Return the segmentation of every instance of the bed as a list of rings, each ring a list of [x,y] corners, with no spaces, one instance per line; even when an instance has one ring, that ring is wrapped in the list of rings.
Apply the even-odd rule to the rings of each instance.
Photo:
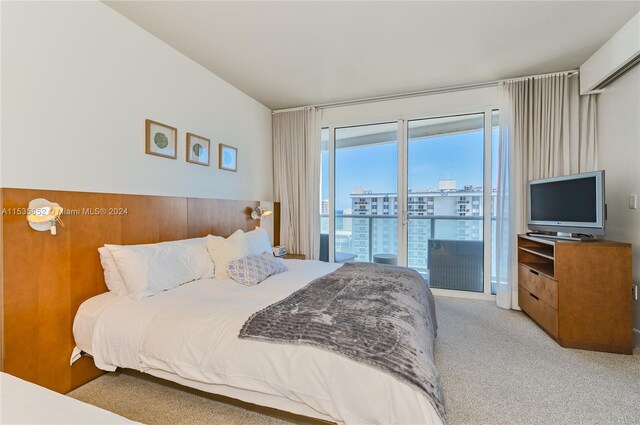
[[[135,423],[123,417],[64,395],[60,394],[5,373],[0,372],[0,390],[1,398],[0,423],[7,424],[128,424]]]
[[[200,279],[148,298],[137,301],[108,292],[89,299],[82,304],[75,318],[73,330],[77,349],[93,356],[96,366],[104,371],[113,371],[117,368],[134,369],[193,388],[314,418],[340,423],[370,423],[441,424],[443,420],[427,397],[413,386],[381,370],[332,352],[305,345],[276,344],[238,338],[240,330],[252,315],[289,296],[309,283],[338,269],[342,265],[316,261],[286,260],[288,271],[270,277],[259,285],[251,287],[242,286],[230,279]],[[384,400],[384,403],[371,403],[371,400]]]

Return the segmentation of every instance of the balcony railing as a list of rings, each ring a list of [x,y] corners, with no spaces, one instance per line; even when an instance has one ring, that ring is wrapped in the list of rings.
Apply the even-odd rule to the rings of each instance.
[[[432,287],[444,287],[436,282],[441,277],[449,282],[449,288],[482,292],[482,274],[483,256],[482,243],[484,234],[483,225],[484,218],[480,216],[436,216],[432,215],[424,216],[411,215],[408,219],[407,232],[407,260],[408,266],[418,271],[428,280],[431,274]],[[357,255],[354,261],[373,262],[376,254],[397,254],[397,215],[388,215],[339,214],[335,216],[335,251]],[[321,233],[329,233],[329,215],[321,215]],[[494,227],[492,224],[492,241],[494,238]],[[471,273],[471,269],[480,271]]]

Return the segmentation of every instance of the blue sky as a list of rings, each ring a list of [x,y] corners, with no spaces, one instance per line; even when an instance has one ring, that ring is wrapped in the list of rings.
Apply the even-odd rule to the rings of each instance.
[[[476,132],[413,140],[409,141],[408,175],[409,188],[415,191],[430,188],[437,188],[439,179],[456,179],[458,189],[466,185],[482,186],[483,178],[483,132]],[[354,188],[361,187],[378,192],[396,193],[397,189],[397,143],[338,150],[336,154],[336,210],[351,208],[350,194]],[[328,152],[323,151],[322,156],[323,164],[322,199],[328,199]],[[493,181],[496,182],[496,169],[495,164],[492,168]],[[498,130],[494,129],[493,140],[497,140]],[[498,156],[496,151],[492,157]]]

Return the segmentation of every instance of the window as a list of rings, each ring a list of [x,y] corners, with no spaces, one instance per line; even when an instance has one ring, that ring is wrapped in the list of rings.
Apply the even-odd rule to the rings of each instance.
[[[495,227],[497,111],[486,110],[477,113],[356,126],[329,128],[335,142],[328,157],[333,158],[332,185],[335,189],[333,204],[334,224],[334,250],[356,255],[356,261],[375,261],[377,254],[397,255],[398,264],[412,267],[424,276],[434,288],[489,293],[493,274],[494,253]],[[406,166],[397,158],[406,154]],[[404,188],[399,186],[399,178],[403,175]]]

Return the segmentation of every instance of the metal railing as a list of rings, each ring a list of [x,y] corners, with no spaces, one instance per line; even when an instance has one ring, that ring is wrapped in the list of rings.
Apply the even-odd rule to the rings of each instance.
[[[425,237],[425,242],[429,239],[436,239],[436,237],[441,239],[464,240],[483,240],[483,233],[482,226],[479,226],[477,237],[471,237],[467,233],[453,232],[449,228],[447,232],[438,233],[438,223],[457,221],[458,222],[482,222],[485,218],[481,216],[436,215],[408,215],[408,236],[419,237],[420,234],[411,234],[411,222],[428,221],[429,234]],[[398,216],[394,215],[348,214],[335,214],[336,232],[350,231],[342,226],[338,227],[339,220],[351,219],[352,235],[353,233],[353,220],[367,220],[366,229],[368,241],[368,261],[372,262],[374,253],[372,248],[374,245],[374,222],[377,220],[397,220]],[[321,221],[324,220],[326,224],[321,226],[324,233],[328,232],[328,215],[321,215]],[[396,231],[395,235],[397,239],[397,226],[392,226]],[[345,251],[345,247],[341,246],[339,251]],[[361,255],[356,252],[349,252],[354,254]],[[337,234],[335,239],[339,239]]]
[[[469,241],[484,241],[484,216],[432,215],[408,215],[407,238],[408,251],[407,256],[408,266],[415,269],[427,278],[429,274],[429,252],[430,240]],[[336,214],[335,250],[340,252],[354,254],[358,256],[355,261],[364,261],[373,262],[373,255],[383,253],[397,254],[397,215],[347,214]],[[495,226],[492,225],[492,231],[491,247],[490,270],[485,271],[494,274],[495,268],[494,242],[495,238]],[[321,215],[322,233],[329,233],[329,215]],[[390,221],[389,225],[376,227],[377,220],[385,220]],[[394,247],[386,251],[377,248],[387,244]],[[415,227],[416,223],[423,224],[421,229]],[[460,222],[461,226],[456,226],[453,222]],[[490,219],[495,224],[495,216]],[[373,238],[387,238],[386,242],[382,239]],[[478,223],[472,226],[468,223]]]

